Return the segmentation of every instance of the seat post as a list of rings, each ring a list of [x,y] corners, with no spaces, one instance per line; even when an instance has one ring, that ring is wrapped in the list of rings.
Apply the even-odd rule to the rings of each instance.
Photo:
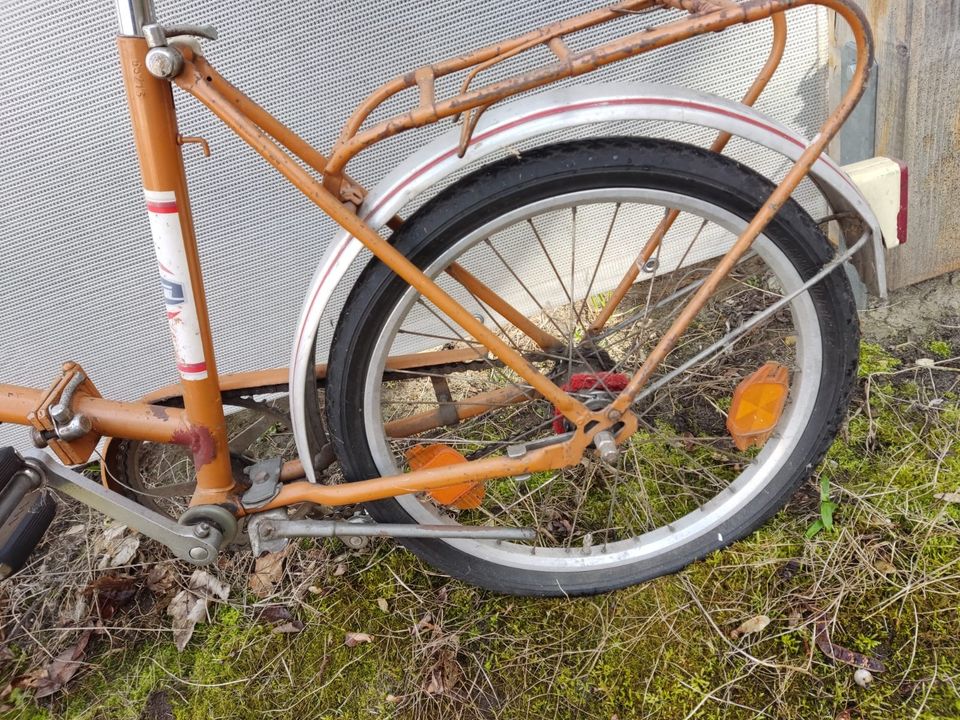
[[[141,36],[143,25],[156,22],[154,0],[116,0],[116,4],[120,35],[129,36]]]

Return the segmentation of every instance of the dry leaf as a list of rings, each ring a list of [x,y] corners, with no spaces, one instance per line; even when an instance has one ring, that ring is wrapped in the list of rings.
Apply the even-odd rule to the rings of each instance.
[[[333,577],[338,577],[344,575],[346,572],[346,565],[343,563],[338,563],[333,573]]]
[[[368,633],[350,632],[346,632],[344,643],[347,647],[354,647],[363,643],[368,643],[372,641],[372,637]]]
[[[428,629],[435,629],[435,626],[432,621],[433,619],[431,613],[426,613],[415,626],[411,629],[411,633],[415,635],[419,634],[421,630]]]
[[[177,649],[182,651],[191,637],[196,624],[206,619],[209,601],[215,598],[226,600],[229,595],[230,587],[202,569],[197,569],[190,577],[187,588],[180,591],[171,601],[167,609],[167,614],[174,618],[172,623],[174,640]]]
[[[288,545],[283,550],[273,553],[267,553],[256,559],[254,571],[249,580],[249,586],[252,593],[259,598],[264,598],[273,594],[275,587],[283,577],[285,560],[292,545]]]
[[[135,558],[140,542],[139,537],[134,535],[128,535],[121,540],[109,563],[110,567],[117,567],[129,564]]]
[[[259,614],[258,619],[262,622],[273,624],[277,623],[290,621],[294,619],[294,615],[288,607],[283,605],[276,604],[265,607]]]
[[[949,503],[960,504],[960,492],[951,492],[949,493],[939,493],[935,495],[935,498]]]
[[[151,568],[147,575],[146,582],[146,587],[153,593],[157,595],[164,595],[171,591],[177,584],[178,574],[172,562],[161,562]]]
[[[376,602],[380,610],[385,613],[389,612],[389,606],[387,600],[383,598],[378,598]]]
[[[452,693],[460,678],[460,667],[456,660],[456,650],[452,648],[446,648],[440,652],[440,656],[429,672],[427,680],[424,685],[424,692],[429,695],[448,694]]]
[[[87,630],[80,637],[75,645],[63,651],[46,666],[35,684],[36,688],[35,697],[39,699],[56,693],[72,678],[82,665],[81,660],[85,652],[86,647],[92,634],[92,630]]]
[[[759,615],[745,621],[737,628],[731,632],[731,637],[734,639],[743,635],[759,632],[766,628],[771,623],[771,619],[765,615]]]
[[[68,598],[58,613],[59,620],[62,624],[71,623],[78,625],[84,624],[89,615],[89,603],[82,593],[78,593],[74,598]]]
[[[102,555],[96,567],[101,570],[128,564],[133,560],[139,547],[140,541],[137,535],[126,535],[127,527],[122,525],[109,526],[94,542],[94,551]]]
[[[880,660],[835,644],[831,641],[826,620],[821,612],[814,621],[814,641],[818,648],[828,657],[835,661],[844,663],[855,667],[864,668],[873,672],[885,672],[885,666]]]
[[[439,636],[427,644],[426,648],[432,648],[431,657],[431,663],[428,667],[426,677],[422,685],[423,691],[428,695],[451,694],[458,684],[461,674],[461,668],[457,660],[457,655],[459,651],[459,639],[456,634]]]
[[[131,601],[136,594],[135,579],[129,576],[112,574],[99,577],[90,583],[82,592],[84,596],[93,598],[99,619],[106,620],[112,618],[116,611]]]

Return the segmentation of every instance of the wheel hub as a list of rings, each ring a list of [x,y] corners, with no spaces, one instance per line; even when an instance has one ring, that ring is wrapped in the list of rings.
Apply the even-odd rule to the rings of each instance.
[[[600,409],[609,403],[616,395],[627,387],[629,379],[625,374],[601,371],[595,372],[578,373],[571,376],[561,389],[568,393],[588,393],[589,397],[585,404],[592,410]],[[554,413],[553,429],[558,434],[569,432],[575,429],[555,406]]]

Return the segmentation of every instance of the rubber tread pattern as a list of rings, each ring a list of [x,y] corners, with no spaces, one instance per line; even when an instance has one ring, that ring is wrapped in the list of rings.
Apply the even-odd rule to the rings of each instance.
[[[390,241],[422,268],[449,244],[481,221],[540,198],[551,183],[558,194],[583,189],[583,176],[603,174],[606,187],[629,184],[670,190],[705,199],[749,220],[773,191],[772,183],[746,166],[701,148],[671,141],[640,138],[599,138],[547,146],[479,169],[438,195],[409,218]],[[464,553],[441,541],[413,540],[402,542],[427,562],[460,579],[502,593],[549,596],[590,594],[623,587],[679,570],[691,562],[752,532],[779,510],[825,456],[844,418],[858,363],[859,325],[849,281],[839,270],[809,290],[820,318],[826,368],[811,419],[790,459],[775,480],[744,511],[726,521],[706,540],[703,535],[654,563],[603,570],[559,574],[532,572],[499,565]],[[389,268],[373,258],[352,288],[335,332],[330,354],[326,408],[329,431],[346,478],[354,481],[378,475],[364,439],[360,393],[379,326],[406,287]],[[784,205],[764,233],[789,257],[804,279],[813,276],[833,255],[832,248],[812,218],[792,199]],[[411,518],[396,501],[388,500],[368,504],[369,513],[380,522],[411,522]]]

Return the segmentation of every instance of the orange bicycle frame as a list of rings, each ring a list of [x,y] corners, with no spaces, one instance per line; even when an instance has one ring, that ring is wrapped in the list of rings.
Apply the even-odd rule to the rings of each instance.
[[[153,76],[146,67],[147,41],[136,33],[118,38],[119,55],[151,221],[172,235],[190,298],[186,340],[176,334],[184,329],[171,317],[181,373],[182,410],[143,403],[118,403],[99,398],[92,389],[78,391],[74,407],[91,419],[91,434],[176,443],[189,447],[195,458],[197,487],[191,504],[222,504],[240,516],[304,501],[328,505],[351,504],[464,483],[559,468],[577,463],[599,432],[613,432],[620,442],[637,428],[630,406],[729,271],[790,197],[842,126],[863,92],[873,61],[872,39],[862,12],[849,0],[633,0],[623,0],[613,5],[401,76],[376,91],[349,120],[328,159],[221,77],[207,60],[187,46],[177,45],[184,65],[172,82],[200,101],[316,205],[549,402],[577,429],[566,441],[531,450],[520,458],[497,457],[335,486],[293,481],[284,485],[276,497],[254,510],[242,508],[230,467],[221,388],[240,381],[218,375],[190,206],[170,81]],[[695,293],[622,392],[603,410],[591,410],[561,389],[433,282],[356,213],[365,191],[344,173],[348,161],[361,151],[392,135],[457,115],[462,116],[461,152],[465,149],[481,113],[492,104],[522,92],[701,35],[767,19],[774,21],[774,45],[769,59],[743,101],[752,105],[767,84],[784,51],[785,11],[805,5],[821,5],[834,11],[850,25],[857,44],[857,69],[846,95],[763,207]],[[629,15],[664,8],[687,11],[689,15],[580,52],[573,52],[563,40],[566,35]],[[59,394],[0,384],[0,422],[43,425],[40,415]],[[552,64],[471,90],[471,85],[480,71],[539,45],[545,45],[556,59]],[[411,110],[364,129],[365,121],[382,102],[407,88],[417,88],[420,102]],[[467,73],[460,93],[445,99],[436,98],[435,79],[463,70]],[[638,275],[633,264],[592,329],[601,328]],[[638,266],[651,256],[677,216],[670,212],[639,253]],[[541,347],[550,347],[551,336],[536,331],[503,302],[504,314]],[[496,294],[454,266],[447,272],[494,305]],[[133,21],[152,20],[148,2],[130,2]],[[265,373],[253,373],[242,379],[254,386],[269,385]],[[723,134],[711,149],[720,153],[731,136]],[[419,418],[406,429],[417,433],[429,419]],[[285,479],[296,475],[296,462],[284,472]]]

